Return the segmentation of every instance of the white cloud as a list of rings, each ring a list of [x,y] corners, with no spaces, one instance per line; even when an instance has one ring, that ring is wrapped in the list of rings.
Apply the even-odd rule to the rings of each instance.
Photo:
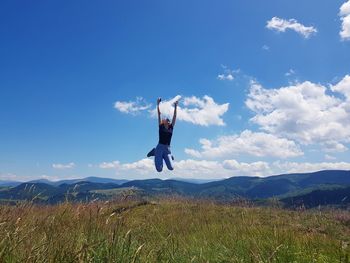
[[[327,152],[344,152],[348,150],[348,148],[342,144],[336,141],[327,141],[323,143],[324,151]]]
[[[113,107],[123,113],[136,114],[142,111],[149,109],[151,106],[151,104],[146,103],[144,99],[142,97],[138,97],[137,96],[136,101],[122,102],[124,101],[116,101]]]
[[[261,129],[270,133],[300,142],[304,144],[324,143],[331,142],[346,143],[350,142],[350,104],[345,98],[338,98],[329,94],[327,87],[307,81],[305,82],[277,89],[266,89],[256,82],[252,82],[246,103],[246,106],[256,114],[251,121],[259,125]],[[340,92],[347,95],[348,86],[348,76],[347,76],[336,85],[331,87],[332,91]]]
[[[187,159],[173,162],[174,164],[174,171],[168,171],[165,164],[164,165],[163,171],[160,175],[155,169],[153,159],[143,159],[138,161],[130,163],[120,163],[119,161],[105,162],[99,165],[100,168],[107,169],[114,168],[117,175],[126,178],[146,178],[155,177],[170,178],[174,177],[189,178],[205,178],[209,179],[220,178],[224,178],[237,175],[252,175],[257,176],[269,174],[270,170],[269,165],[263,162],[241,163],[234,160],[226,160],[221,162],[217,161]]]
[[[340,33],[341,39],[344,40],[349,40],[350,38],[350,15],[348,15],[346,16],[342,18],[341,17],[342,23],[342,29]]]
[[[118,178],[139,179],[161,177],[162,179],[178,177],[184,178],[213,179],[221,179],[236,176],[268,176],[278,174],[301,172],[313,172],[321,170],[332,169],[350,170],[350,163],[344,162],[326,162],[314,163],[284,162],[278,161],[271,163],[261,161],[248,163],[238,161],[234,159],[227,159],[222,161],[206,160],[197,160],[189,159],[177,161],[174,162],[174,170],[169,172],[164,164],[163,173],[157,173],[154,167],[153,159],[143,159],[138,161],[129,163],[121,163],[118,161],[110,162],[108,168],[113,167]],[[107,161],[99,167],[106,169]]]
[[[275,162],[272,164],[275,171],[279,171],[279,173],[301,173],[314,172],[322,170],[350,170],[350,163],[344,162],[326,162],[314,163],[304,162],[300,163],[296,162]]]
[[[285,76],[289,77],[290,76],[294,75],[295,74],[295,70],[291,69],[289,71],[285,73]]]
[[[350,75],[346,75],[340,82],[335,85],[333,85],[331,86],[331,90],[334,92],[338,92],[342,94],[346,97],[349,102],[350,100]]]
[[[154,168],[153,160],[151,159],[141,159],[141,160],[131,163],[121,163],[118,161],[107,162],[103,162],[97,166],[100,168],[103,169],[114,169],[120,172],[130,171],[139,173],[143,174],[153,172]]]
[[[105,169],[109,169],[118,168],[120,167],[120,163],[119,161],[115,161],[113,162],[104,162],[100,164],[99,163],[99,168]]]
[[[0,172],[0,181],[3,180],[10,181],[25,182],[33,180],[44,179],[55,181],[65,179],[71,179],[70,177],[60,176],[49,176],[44,174],[40,175],[37,174],[33,175],[26,174],[26,175],[21,174],[21,175],[11,173],[7,173],[3,174]]]
[[[107,162],[103,162],[98,165],[99,168],[104,169],[115,169],[120,172],[123,171],[135,171],[142,174],[146,173],[153,172],[154,168],[154,164],[152,159],[149,159],[145,158],[147,159],[142,159],[138,161],[130,163],[122,163],[118,161]]]
[[[10,173],[4,173],[0,172],[0,183],[2,180],[11,181],[23,181],[23,177],[16,175],[18,174]]]
[[[212,97],[206,95],[201,98],[195,96],[182,98],[178,95],[173,98],[169,100],[163,100],[160,104],[160,110],[163,118],[167,117],[167,118],[171,119],[173,115],[174,109],[173,102],[180,100],[177,111],[177,120],[182,121],[188,122],[196,125],[205,126],[216,125],[224,127],[225,123],[221,117],[227,112],[229,107],[229,103],[220,104],[216,103]],[[145,104],[145,100],[140,97],[134,102],[123,102],[117,101],[115,104],[115,108],[124,113],[135,115],[140,112],[147,111],[151,117],[157,118],[157,109],[149,110],[149,108],[153,106],[150,104]],[[140,105],[144,102],[144,106]]]
[[[304,37],[307,38],[311,36],[313,34],[317,33],[317,29],[311,26],[303,26],[305,25],[299,23],[297,20],[293,19],[286,20],[281,18],[275,17],[268,21],[266,26],[268,29],[275,30],[279,32],[285,32],[287,29],[292,30],[300,34]]]
[[[109,171],[112,171],[117,178],[130,179],[128,180],[154,178],[159,177],[163,179],[172,178],[186,178],[209,179],[222,179],[234,176],[261,176],[263,177],[278,174],[302,172],[313,172],[321,170],[329,170],[333,169],[342,170],[350,170],[350,162],[322,162],[318,163],[300,162],[283,162],[279,161],[270,163],[261,161],[248,163],[238,161],[234,159],[227,159],[222,161],[206,160],[196,160],[190,159],[174,161],[174,171],[168,171],[164,164],[163,173],[158,173],[155,169],[153,159],[143,159],[138,161],[129,163],[122,163],[118,161],[106,162],[94,166]],[[72,175],[57,176],[47,175],[19,175],[8,173],[0,173],[1,180],[27,181],[37,179],[48,179],[54,181],[65,179],[71,179],[82,178],[82,176]],[[114,177],[111,175],[107,175],[105,170],[104,177]],[[333,160],[332,156],[329,157],[325,156],[326,159]]]
[[[177,112],[177,120],[183,121],[198,125],[205,126],[216,125],[221,126],[225,125],[221,115],[225,114],[228,110],[230,103],[218,104],[209,96],[205,95],[202,99],[194,96],[190,97],[185,97],[180,101]],[[167,101],[162,101],[160,105],[160,110],[163,116],[171,118],[173,114],[173,103],[181,98],[179,95]],[[151,113],[153,117],[157,117],[157,112],[155,108]]]
[[[202,157],[202,153],[200,151],[188,148],[185,148],[185,153],[193,157],[200,158]]]
[[[201,178],[224,178],[229,176],[227,171],[223,168],[222,162],[214,161],[202,160],[198,160],[186,159],[188,160],[183,160],[174,163],[174,177]]]
[[[343,4],[340,8],[339,16],[341,16],[342,26],[340,33],[339,33],[342,40],[349,40],[350,38],[350,0],[346,1],[348,2],[343,3]]]
[[[350,0],[346,1],[348,2],[343,3],[341,7],[340,6],[340,10],[339,15],[343,16],[348,15],[350,14]]]
[[[335,160],[336,158],[336,157],[326,154],[324,158],[327,160]]]
[[[135,170],[141,173],[143,173],[149,171],[154,171],[154,163],[152,159],[142,159],[136,162],[123,164],[122,165],[122,169],[129,170]]]
[[[266,45],[264,45],[263,44],[262,49],[268,51],[270,50],[270,47]]]
[[[233,176],[263,176],[271,173],[268,163],[262,162],[255,162],[249,163],[239,162],[235,160],[214,161],[202,160],[198,160],[189,159],[185,160],[182,160],[176,163],[175,164],[175,171],[179,172],[177,176],[181,176],[186,175],[186,177],[209,178],[225,178]]]
[[[223,74],[220,74],[216,77],[220,80],[227,80],[232,81],[234,78],[232,74],[230,73],[226,74],[227,75]]]
[[[52,164],[52,167],[55,169],[70,169],[75,167],[75,163],[71,162],[67,164]]]
[[[234,171],[239,174],[246,175],[265,176],[271,173],[271,169],[268,163],[267,162],[257,161],[259,162],[245,163],[243,162],[239,163],[238,161],[234,160],[226,160],[224,161],[223,162],[223,167],[231,171]]]
[[[298,146],[293,141],[273,135],[261,132],[254,132],[247,130],[238,135],[220,136],[217,140],[212,141],[205,139],[200,139],[201,151],[197,151],[193,149],[185,149],[186,153],[194,157],[201,158],[209,158],[226,157],[239,154],[246,154],[261,157],[268,156],[272,157],[285,158],[301,156],[303,153]]]
[[[240,70],[239,69],[235,70],[232,70],[227,67],[228,66],[222,65],[220,66],[222,67],[224,72],[220,74],[218,74],[217,79],[222,80],[226,80],[230,81],[234,80],[236,74],[240,72]]]

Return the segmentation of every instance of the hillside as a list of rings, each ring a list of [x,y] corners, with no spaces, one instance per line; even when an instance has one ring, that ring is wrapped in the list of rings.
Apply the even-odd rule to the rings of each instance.
[[[310,191],[325,187],[342,187],[350,184],[350,171],[344,171],[334,170],[332,171],[322,171],[311,173],[289,174],[280,175],[265,177],[253,177],[243,176],[233,177],[223,180],[199,184],[194,184],[172,180],[165,180],[155,179],[130,181],[120,186],[136,187],[153,194],[162,192],[184,195],[199,198],[212,198],[218,200],[229,200],[236,197],[252,199],[259,199],[275,197],[283,197],[287,195],[294,195],[305,190]]]
[[[60,205],[48,206],[35,206],[29,204],[18,206],[0,206],[0,262],[175,262],[349,262],[350,252],[350,213],[345,211],[308,211],[304,212],[283,210],[275,208],[255,208],[220,205],[214,203],[175,199],[164,199],[151,203],[142,201],[102,202],[94,202],[87,204],[64,203]]]
[[[281,201],[288,207],[298,207],[303,206],[307,208],[310,208],[318,206],[333,205],[337,205],[345,207],[350,207],[350,187],[341,187],[333,189],[318,189],[305,194],[302,194],[286,198],[282,198]]]
[[[304,189],[316,188],[323,185],[335,185],[339,186],[350,185],[350,171],[332,170],[327,170],[311,173],[287,174],[265,177],[233,177],[220,181],[207,183],[200,186],[200,195],[207,196],[225,197],[234,194],[249,198],[265,198],[290,194],[300,191]]]
[[[291,202],[295,205],[300,204],[304,204],[310,207],[321,205],[345,205],[349,204],[340,200],[347,197],[348,193],[340,191],[341,195],[336,198],[326,190],[337,189],[341,189],[346,186],[350,186],[350,171],[321,171],[313,173],[289,174],[266,177],[253,177],[243,176],[233,177],[223,180],[198,184],[184,181],[153,179],[127,181],[123,183],[117,180],[103,178],[101,179],[91,178],[92,181],[65,181],[61,184],[48,184],[41,182],[33,182],[23,183],[13,187],[3,188],[0,192],[0,200],[4,201],[31,200],[37,202],[53,204],[67,200],[74,201],[108,200],[123,195],[131,193],[138,196],[149,197],[176,195],[186,197],[206,199],[211,199],[219,201],[231,201],[234,199],[243,199],[258,200],[272,198],[279,198],[287,207],[292,207]],[[327,197],[331,198],[332,202],[325,201]],[[322,192],[312,192],[318,190]]]

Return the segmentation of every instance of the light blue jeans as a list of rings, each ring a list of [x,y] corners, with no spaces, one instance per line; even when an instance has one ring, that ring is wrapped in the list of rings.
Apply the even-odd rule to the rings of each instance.
[[[155,159],[154,157],[155,163],[156,171],[161,172],[163,168],[163,158],[165,162],[167,167],[169,170],[173,170],[172,155],[171,157],[170,145],[158,144],[155,149]]]

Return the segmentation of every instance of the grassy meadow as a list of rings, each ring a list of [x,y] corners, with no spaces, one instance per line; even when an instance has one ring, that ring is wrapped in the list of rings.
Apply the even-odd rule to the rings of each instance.
[[[43,206],[23,203],[16,206],[0,205],[0,262],[306,262],[350,262],[350,212],[337,210],[321,211],[291,211],[278,208],[215,204],[209,201],[199,201],[169,198],[152,202],[130,201],[93,202],[85,204],[64,203],[52,206]]]

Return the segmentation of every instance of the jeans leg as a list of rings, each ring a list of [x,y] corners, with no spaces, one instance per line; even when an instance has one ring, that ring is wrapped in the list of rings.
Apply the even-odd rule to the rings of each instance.
[[[163,157],[166,165],[169,170],[174,170],[172,159],[171,152],[169,148],[167,148],[165,152],[164,150]]]
[[[153,148],[147,155],[147,157],[155,156],[155,148]]]
[[[163,151],[162,147],[158,144],[156,148],[155,149],[155,158],[154,158],[156,170],[159,172],[161,172],[163,168]]]

